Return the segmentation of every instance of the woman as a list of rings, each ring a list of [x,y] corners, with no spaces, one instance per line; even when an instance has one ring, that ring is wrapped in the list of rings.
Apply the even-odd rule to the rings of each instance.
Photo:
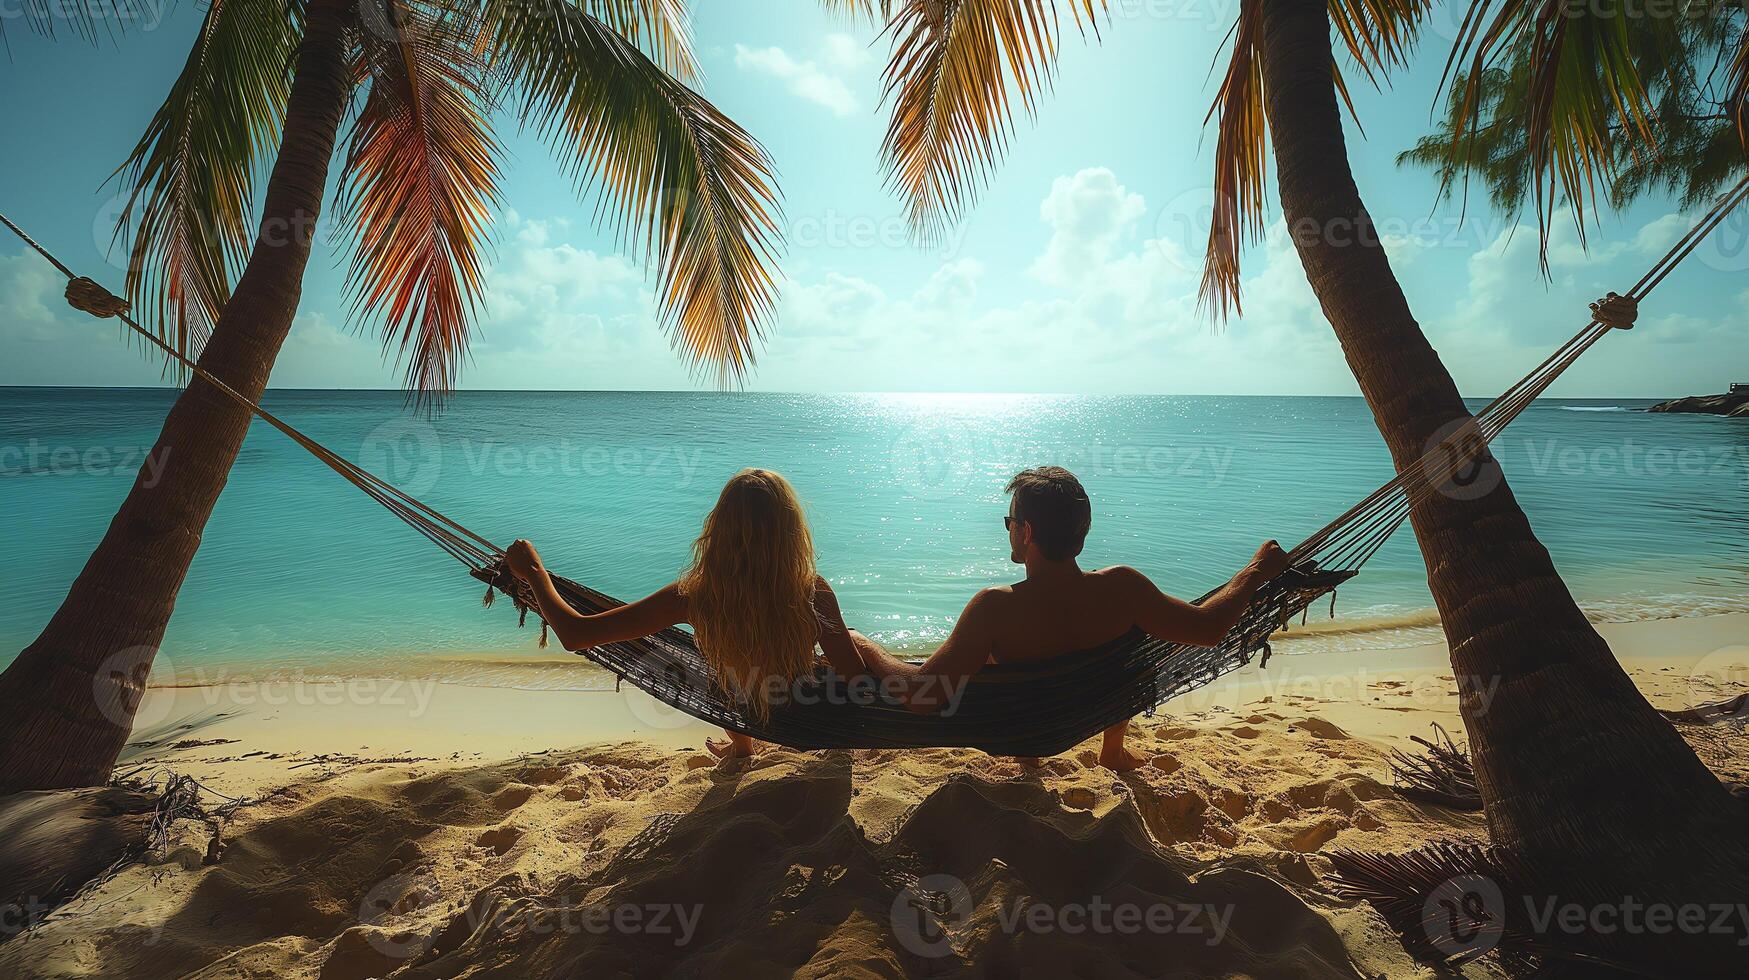
[[[886,652],[846,627],[835,596],[827,581],[817,574],[811,535],[794,489],[780,474],[762,469],[745,469],[729,479],[693,547],[692,563],[679,579],[639,601],[593,615],[580,614],[561,598],[532,543],[518,539],[505,554],[508,569],[531,586],[541,614],[565,649],[572,651],[646,636],[682,622],[692,625],[699,649],[727,689],[743,698],[757,717],[767,717],[771,693],[814,671],[817,645],[834,671],[847,678],[873,673]],[[707,740],[709,751],[724,760],[750,756],[765,746],[748,736],[728,731],[726,740]]]

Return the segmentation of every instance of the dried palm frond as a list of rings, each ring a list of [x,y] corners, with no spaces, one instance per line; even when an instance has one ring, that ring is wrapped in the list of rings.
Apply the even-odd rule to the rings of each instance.
[[[1401,795],[1464,811],[1480,811],[1483,807],[1471,762],[1465,748],[1455,744],[1443,727],[1434,723],[1435,737],[1432,741],[1413,735],[1411,739],[1428,750],[1418,758],[1396,749],[1391,750],[1390,767],[1397,781],[1395,790]]]
[[[497,189],[499,147],[489,128],[483,64],[473,51],[477,27],[438,8],[415,6],[403,0],[361,0],[361,46],[371,88],[353,128],[341,177],[340,208],[354,248],[348,278],[354,316],[382,316],[385,348],[396,346],[407,361],[407,387],[419,393],[444,393],[454,386],[484,282],[480,251]]]
[[[819,0],[821,7],[831,14],[850,20],[883,24],[891,18],[894,0]]]
[[[681,80],[689,82],[698,76],[698,67],[692,46],[688,7],[683,0],[582,0],[580,6],[588,13],[645,51],[660,68]]]
[[[566,0],[486,0],[482,46],[509,84],[520,90],[522,117],[555,147],[568,171],[585,187],[599,187],[601,205],[619,236],[648,255],[657,273],[660,316],[677,349],[697,368],[715,372],[719,386],[740,382],[752,364],[774,305],[781,222],[771,160],[756,140],[697,93],[668,74],[621,34]]]
[[[1241,253],[1246,245],[1260,240],[1266,227],[1267,204],[1268,116],[1266,90],[1259,44],[1263,13],[1259,2],[1242,3],[1239,17],[1231,33],[1232,48],[1220,87],[1204,121],[1216,123],[1214,201],[1198,304],[1219,321],[1242,311],[1240,292]],[[1330,0],[1329,15],[1335,35],[1375,88],[1385,72],[1401,66],[1416,42],[1420,22],[1429,7],[1429,0]],[[1339,64],[1332,62],[1333,84],[1352,117],[1356,114]]]
[[[133,227],[125,292],[140,320],[177,351],[191,357],[197,356],[229,295],[233,275],[240,270],[256,237],[253,222],[255,183],[264,160],[276,150],[289,96],[288,70],[300,32],[302,3],[279,0],[214,0],[207,9],[187,62],[127,160],[116,173],[128,187],[116,234]]]
[[[1397,855],[1335,850],[1325,853],[1334,870],[1327,878],[1338,896],[1370,903],[1398,936],[1407,952],[1422,962],[1449,966],[1488,956],[1496,958],[1509,974],[1553,978],[1562,977],[1663,976],[1655,964],[1631,961],[1610,948],[1615,934],[1572,932],[1546,916],[1561,901],[1530,868],[1503,851],[1474,844],[1441,842]]]
[[[1003,155],[1017,112],[1009,91],[1018,94],[1021,111],[1032,117],[1039,95],[1052,84],[1061,25],[1055,0],[906,0],[888,25],[894,43],[884,78],[883,104],[890,101],[893,109],[881,152],[888,182],[905,201],[910,226],[920,241],[932,242],[965,211]],[[1105,0],[1065,0],[1079,29],[1096,28]]]
[[[1223,320],[1232,312],[1243,313],[1240,292],[1240,258],[1244,245],[1261,237],[1265,228],[1266,176],[1269,149],[1264,77],[1257,41],[1262,19],[1257,4],[1246,4],[1233,31],[1233,49],[1224,78],[1204,123],[1214,119],[1217,128],[1213,208],[1198,304]]]

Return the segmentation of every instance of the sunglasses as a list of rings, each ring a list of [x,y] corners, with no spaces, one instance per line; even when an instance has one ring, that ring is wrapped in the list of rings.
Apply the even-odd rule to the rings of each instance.
[[[1016,525],[1016,523],[1024,524],[1024,521],[1017,521],[1017,518],[1012,515],[1005,515],[1003,519],[1005,528],[1011,531]]]

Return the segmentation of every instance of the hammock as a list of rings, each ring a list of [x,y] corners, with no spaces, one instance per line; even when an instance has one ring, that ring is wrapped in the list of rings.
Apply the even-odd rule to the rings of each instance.
[[[1041,662],[986,666],[971,678],[949,709],[934,715],[914,714],[875,685],[836,676],[826,667],[797,681],[760,721],[716,678],[688,632],[674,627],[642,639],[608,644],[578,653],[660,701],[715,726],[797,749],[967,747],[1005,755],[1050,755],[1250,663],[1259,653],[1266,666],[1273,634],[1324,596],[1333,596],[1408,518],[1415,503],[1454,484],[1485,463],[1488,443],[1613,326],[1596,317],[1521,380],[1373,493],[1289,551],[1290,568],[1258,591],[1241,618],[1217,646],[1207,648],[1161,641],[1136,630],[1098,647]],[[502,549],[411,496],[336,454],[229,387],[127,316],[129,305],[90,279],[79,277],[1,213],[0,221],[68,277],[67,299],[74,307],[100,317],[116,317],[191,372],[290,438],[468,568],[471,575],[487,585],[487,606],[496,592],[508,595],[524,619],[534,605],[531,591],[504,568]],[[1749,193],[1748,176],[1729,191],[1624,295],[1636,301],[1650,293]],[[621,605],[620,601],[566,578],[554,576],[559,591],[576,610],[588,614]]]

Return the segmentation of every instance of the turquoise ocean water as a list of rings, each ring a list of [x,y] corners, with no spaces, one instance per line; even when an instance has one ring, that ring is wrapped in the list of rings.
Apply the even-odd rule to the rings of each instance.
[[[900,650],[924,651],[939,643],[974,590],[1016,577],[1005,550],[1003,482],[1016,468],[1050,461],[1075,470],[1093,497],[1095,517],[1083,564],[1132,563],[1169,590],[1193,596],[1226,579],[1267,536],[1289,545],[1336,516],[1392,474],[1365,404],[1350,398],[462,392],[433,417],[411,410],[399,392],[273,391],[266,407],[494,541],[532,538],[552,566],[618,597],[633,598],[672,579],[725,477],[747,464],[775,468],[793,480],[810,511],[823,573],[834,582],[851,623]],[[259,424],[244,447],[183,590],[161,655],[164,674],[232,677],[283,669],[322,673],[413,672],[462,683],[545,686],[597,683],[555,651],[541,652],[505,606],[481,609],[481,588],[455,563],[277,433]],[[1749,611],[1749,421],[1642,413],[1643,400],[1548,400],[1529,409],[1495,446],[1512,484],[1581,604],[1602,621]],[[0,506],[8,517],[10,559],[0,569],[0,663],[28,643],[50,615],[129,487],[175,393],[168,390],[0,389]],[[1437,637],[1420,557],[1405,530],[1340,594],[1336,621],[1315,628],[1298,647],[1387,648]]]

